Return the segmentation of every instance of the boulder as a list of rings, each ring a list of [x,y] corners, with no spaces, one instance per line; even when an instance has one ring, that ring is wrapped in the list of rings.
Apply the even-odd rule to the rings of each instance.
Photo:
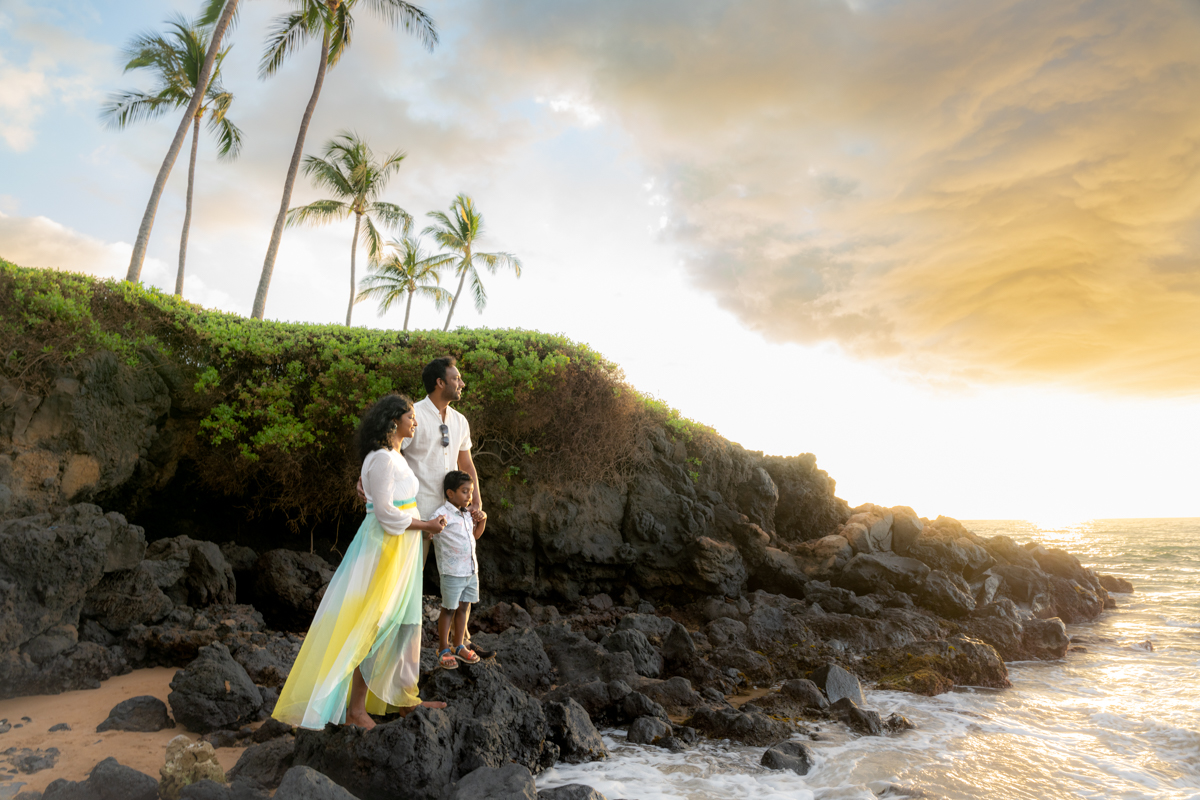
[[[925,563],[913,558],[887,554],[881,555],[858,554],[851,559],[834,581],[837,585],[863,595],[889,588],[909,592],[918,590],[924,583],[930,569]]]
[[[1003,579],[1004,583],[1000,590],[1014,601],[1022,603],[1032,603],[1037,596],[1046,593],[1049,587],[1048,577],[1035,567],[1033,568],[1008,564],[998,564],[990,569],[987,574],[996,575]]]
[[[1009,537],[1004,535],[997,535],[983,541],[983,545],[990,555],[997,560],[1000,565],[1009,565],[1037,569],[1038,564],[1031,554]]]
[[[785,722],[773,719],[760,712],[754,711],[747,712],[731,709],[701,708],[685,723],[707,737],[715,739],[725,739],[752,746],[767,746],[788,738],[795,730],[793,726]]]
[[[815,456],[809,453],[790,457],[770,456],[763,458],[761,464],[777,488],[778,498],[774,511],[774,529],[784,541],[801,541],[814,540],[830,534],[851,515],[847,503],[834,495],[834,482],[826,472],[817,468]]]
[[[927,529],[909,546],[907,556],[918,560],[927,565],[930,569],[961,576],[969,561],[969,556],[953,541],[946,541]]]
[[[510,627],[499,634],[477,634],[471,639],[474,644],[496,652],[496,659],[501,669],[512,683],[523,690],[531,693],[541,691],[550,686],[553,666],[544,649],[542,641],[531,628]]]
[[[639,686],[639,691],[653,701],[659,704],[669,713],[680,714],[693,710],[703,704],[703,699],[699,693],[693,689],[691,682],[684,677],[676,676],[664,681],[655,681],[651,680],[643,681]]]
[[[892,551],[892,535],[893,513],[888,509],[871,504],[866,504],[855,509],[842,531],[842,536],[849,541],[856,552],[875,553]],[[854,538],[846,534],[853,526],[856,530]],[[861,535],[857,535],[857,529],[861,529]]]
[[[175,604],[202,607],[215,603],[235,603],[237,599],[234,573],[218,545],[214,542],[194,540],[185,535],[156,541],[149,544],[143,566],[150,571],[157,585]]]
[[[606,796],[589,786],[581,784],[569,784],[564,786],[538,791],[538,800],[607,800]]]
[[[823,691],[830,705],[843,698],[849,698],[859,705],[865,703],[859,679],[836,664],[829,663],[814,671],[811,676],[812,682]],[[803,687],[798,687],[799,691],[803,692]]]
[[[755,704],[774,717],[796,718],[808,714],[819,712],[827,708],[830,704],[815,683],[807,679],[793,679],[784,682],[778,690],[772,691],[756,700]]]
[[[275,797],[287,800],[357,800],[352,794],[319,772],[304,766],[298,766],[288,769],[279,785]]]
[[[932,696],[947,691],[956,685],[979,686],[993,688],[1007,688],[1011,685],[1003,662],[995,649],[981,641],[964,636],[956,636],[947,640],[914,642],[901,648],[892,648],[873,653],[862,663],[875,675],[878,688],[905,691]]]
[[[611,653],[601,646],[589,640],[584,634],[572,631],[566,622],[538,627],[536,632],[543,645],[545,653],[555,668],[562,683],[588,681],[598,678],[607,681],[622,680],[628,683],[636,683],[638,676],[632,656],[625,652]]]
[[[530,614],[521,606],[515,603],[499,602],[478,613],[472,613],[471,622],[480,626],[487,633],[502,633],[511,627],[520,629],[533,627],[534,623]]]
[[[1116,576],[1105,574],[1100,574],[1098,579],[1102,587],[1109,592],[1122,593],[1134,593],[1134,588],[1130,581]]]
[[[98,763],[91,771],[85,781],[74,782],[63,779],[58,779],[50,783],[42,794],[42,800],[159,800],[159,784],[155,779],[130,767],[122,765],[110,756]]]
[[[855,553],[852,545],[841,534],[831,534],[815,540],[797,543],[789,546],[788,550],[792,555],[799,569],[811,579],[825,580],[840,571]]]
[[[202,734],[221,729],[237,728],[254,720],[263,704],[262,696],[242,666],[233,659],[225,645],[217,642],[200,649],[198,657],[184,670],[177,672],[170,685],[172,691],[167,698],[176,720],[191,731]]]
[[[713,650],[708,659],[710,663],[732,676],[740,674],[754,686],[767,686],[774,682],[775,672],[771,662],[766,656],[743,647],[732,646]]]
[[[812,767],[815,761],[814,752],[806,745],[797,741],[790,740],[770,746],[764,753],[760,761],[761,765],[769,769],[780,770],[790,770],[799,775],[806,775]]]
[[[159,587],[149,566],[143,562],[132,569],[116,571],[105,575],[87,594],[82,611],[84,617],[93,620],[109,632],[118,633],[124,632],[137,625],[151,624],[160,621],[172,611],[174,604]]]
[[[585,711],[591,720],[614,724],[627,721],[622,702],[633,691],[625,681],[616,681],[606,682],[594,679],[594,681],[571,683],[560,686],[543,697],[543,703],[565,703],[569,700],[575,700]]]
[[[96,727],[97,732],[112,730],[144,732],[152,732],[175,727],[175,722],[170,718],[166,704],[154,696],[144,695],[130,698],[119,703],[110,711],[108,717]]]
[[[527,768],[514,764],[508,764],[498,768],[481,767],[464,776],[447,796],[448,800],[537,800],[537,790],[531,773]]]
[[[243,752],[228,774],[229,781],[242,781],[259,790],[271,790],[279,786],[286,773],[292,766],[295,743],[291,737],[282,736],[249,747]]]
[[[854,731],[862,735],[875,736],[882,735],[884,731],[883,722],[879,714],[873,710],[862,708],[848,697],[844,697],[830,704],[829,714],[844,723]]]
[[[970,588],[958,573],[947,573],[936,569],[931,571],[916,594],[917,601],[924,607],[945,618],[957,619],[965,616],[975,608],[975,601],[970,592]]]
[[[661,645],[664,638],[677,623],[669,617],[661,617],[653,614],[631,613],[623,616],[616,626],[616,631],[635,630],[640,631],[653,644],[657,646]]]
[[[225,639],[232,656],[245,670],[256,685],[269,688],[282,687],[303,644],[303,639],[295,633],[272,633],[255,636],[230,636]]]
[[[218,761],[212,745],[207,742],[194,742],[186,736],[181,735],[173,738],[167,745],[165,764],[160,769],[161,778],[158,785],[158,795],[164,800],[179,800],[184,787],[205,780],[220,783],[225,783],[225,774]]]
[[[227,787],[225,784],[206,779],[184,786],[179,796],[181,800],[264,800],[271,795],[254,788],[243,782],[235,782]],[[281,798],[286,797],[281,794],[276,794]]]
[[[642,632],[634,629],[617,630],[601,641],[601,646],[613,653],[622,652],[627,653],[632,657],[634,669],[639,675],[650,678],[658,678],[663,669],[663,657]]]
[[[323,559],[314,554],[281,549],[261,553],[256,566],[253,593],[256,607],[275,628],[300,632],[306,631],[334,573],[334,569]]]
[[[1065,657],[1070,644],[1070,638],[1067,634],[1064,622],[1058,618],[1025,620],[1022,625],[1021,645],[1024,657],[1042,660],[1053,660]]]
[[[545,701],[543,708],[548,727],[548,737],[559,749],[559,760],[569,763],[584,763],[608,757],[608,752],[599,733],[594,726],[587,712],[574,699],[568,698],[563,703]]]
[[[1072,579],[1068,579],[1052,574],[1048,580],[1048,593],[1052,608],[1052,614],[1038,614],[1042,617],[1057,616],[1065,622],[1070,624],[1090,621],[1096,619],[1103,611],[1105,606],[1104,599],[1089,586]]]
[[[924,528],[924,523],[910,507],[897,506],[890,509],[893,516],[892,529],[892,551],[899,555],[907,555],[909,549],[919,536]]]
[[[743,622],[729,618],[720,618],[712,621],[704,627],[703,631],[707,639],[714,647],[719,648],[730,646],[745,646],[747,627]]]
[[[627,737],[628,742],[636,744],[654,744],[671,736],[673,732],[672,726],[658,717],[650,716],[643,716],[638,718],[630,725]]]

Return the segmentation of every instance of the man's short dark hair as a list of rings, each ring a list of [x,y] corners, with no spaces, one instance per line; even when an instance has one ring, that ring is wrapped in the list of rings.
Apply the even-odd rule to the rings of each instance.
[[[447,473],[443,482],[443,493],[458,490],[462,485],[473,482],[471,476],[463,471],[454,470]]]
[[[427,393],[430,394],[437,388],[437,380],[446,380],[446,375],[448,368],[456,366],[456,359],[452,356],[444,356],[435,359],[425,366],[422,373],[422,380]]]

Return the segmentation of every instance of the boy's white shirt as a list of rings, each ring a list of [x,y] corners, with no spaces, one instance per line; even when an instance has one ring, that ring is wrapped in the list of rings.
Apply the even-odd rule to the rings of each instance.
[[[469,577],[477,574],[477,561],[475,557],[476,541],[473,534],[474,522],[468,509],[459,509],[450,502],[446,502],[431,514],[431,519],[443,514],[447,517],[447,526],[432,538],[436,555],[439,574],[459,577]]]

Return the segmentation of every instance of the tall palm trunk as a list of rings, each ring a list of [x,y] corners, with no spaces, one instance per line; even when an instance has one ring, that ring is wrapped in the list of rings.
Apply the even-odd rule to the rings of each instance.
[[[411,306],[415,289],[410,289],[408,293],[408,298],[406,306],[406,311],[404,320],[403,331],[407,331],[411,309]]]
[[[362,216],[362,212],[356,212],[356,218],[354,236],[352,242],[350,266],[350,297],[347,311],[346,324],[347,327],[351,326],[352,313],[355,301],[356,293],[356,268],[355,259],[360,230]]]
[[[192,213],[194,180],[200,130],[200,118],[198,114],[194,119],[186,198],[186,204],[185,217],[182,230],[176,281],[174,293],[178,298],[182,296],[184,280],[186,255]]]
[[[128,282],[135,283],[139,281],[151,232],[158,206],[168,178],[186,137],[190,124],[195,117],[207,89],[221,42],[240,0],[227,0],[215,28],[189,104],[157,176],[135,242],[126,278]]]
[[[263,319],[266,299],[284,228],[295,180],[300,166],[307,131],[318,101],[327,69],[330,46],[330,30],[326,28],[322,41],[320,63],[313,90],[303,117],[287,174],[280,208],[276,219],[255,297],[252,313],[254,319]]]
[[[459,298],[463,290],[466,278],[471,266],[471,255],[470,246],[466,250],[463,264],[464,268],[461,275],[459,284],[451,304],[443,331],[448,331],[449,326]]]

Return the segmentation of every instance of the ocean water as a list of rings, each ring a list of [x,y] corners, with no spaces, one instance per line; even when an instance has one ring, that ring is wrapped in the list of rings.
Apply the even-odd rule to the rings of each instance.
[[[867,704],[884,714],[899,712],[912,720],[918,729],[893,737],[854,737],[835,725],[821,725],[823,741],[809,742],[818,760],[808,776],[772,771],[758,765],[764,749],[709,742],[681,755],[625,743],[622,731],[604,732],[612,757],[604,762],[552,768],[537,779],[539,789],[577,783],[590,785],[609,797],[645,800],[806,800],[871,800],[878,797],[920,796],[951,799],[1046,800],[1072,798],[1200,800],[1200,519],[1150,519],[1094,521],[1045,529],[1024,521],[977,521],[964,523],[979,535],[1007,534],[1019,542],[1034,540],[1075,553],[1085,565],[1131,580],[1135,593],[1114,595],[1119,607],[1094,622],[1069,626],[1068,631],[1086,649],[1055,662],[1009,663],[1011,690],[961,689],[932,698],[893,692],[867,691]]]

